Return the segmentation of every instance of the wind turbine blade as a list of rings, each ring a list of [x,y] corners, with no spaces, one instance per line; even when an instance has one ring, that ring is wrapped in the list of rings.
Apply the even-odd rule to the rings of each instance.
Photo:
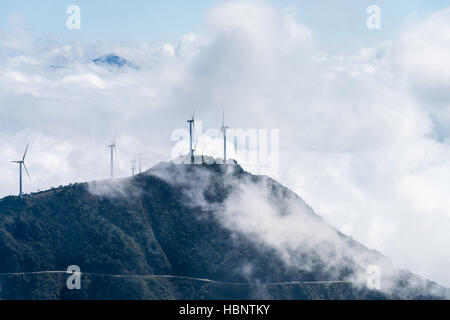
[[[192,138],[195,139],[195,120],[192,125]],[[196,148],[196,143],[194,149],[195,150]],[[198,141],[198,136],[197,139]]]
[[[26,156],[29,145],[29,143],[28,143],[25,150],[22,160],[23,161],[24,161]]]
[[[25,164],[24,162],[23,164],[24,168],[27,175],[31,183],[31,179],[29,173]]]
[[[223,125],[219,133],[216,137],[216,138],[220,137],[224,129]]]
[[[196,138],[198,139],[196,139],[194,147],[193,146],[194,151],[196,151],[198,142],[199,142],[200,137],[200,136]]]
[[[115,143],[113,148],[114,150],[114,154],[115,158],[116,168],[118,168],[119,163],[119,159],[116,146]]]

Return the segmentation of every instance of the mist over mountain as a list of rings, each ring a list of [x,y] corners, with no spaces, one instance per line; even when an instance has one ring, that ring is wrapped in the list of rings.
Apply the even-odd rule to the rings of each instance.
[[[28,195],[23,198],[9,197],[0,200],[0,256],[5,258],[0,261],[0,298],[5,299],[267,299],[400,299],[443,298],[448,294],[448,290],[430,281],[422,279],[407,271],[396,270],[380,253],[369,249],[331,227],[298,196],[271,178],[253,175],[244,171],[239,165],[188,165],[169,163],[161,163],[148,171],[131,178],[77,184]],[[82,273],[81,290],[69,290],[66,286],[67,275],[64,271],[70,264],[79,266]],[[369,290],[366,285],[367,277],[366,270],[368,265],[378,265],[382,271],[381,290]]]

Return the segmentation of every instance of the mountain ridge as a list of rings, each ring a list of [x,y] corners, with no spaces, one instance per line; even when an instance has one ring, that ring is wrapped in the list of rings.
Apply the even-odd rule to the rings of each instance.
[[[132,178],[76,184],[19,198],[10,197],[0,200],[0,256],[9,258],[0,261],[0,274],[7,272],[30,272],[44,270],[64,270],[70,265],[79,265],[83,273],[82,290],[68,290],[64,285],[64,274],[0,276],[2,298],[68,299],[73,298],[108,299],[190,299],[243,298],[312,299],[377,299],[423,297],[439,298],[433,291],[443,291],[432,282],[423,285],[425,289],[403,292],[386,292],[369,290],[360,284],[340,283],[313,283],[323,281],[345,281],[358,267],[344,263],[329,267],[320,261],[320,254],[303,246],[282,248],[255,237],[251,229],[242,231],[226,220],[227,206],[240,184],[251,190],[251,184],[263,181],[272,189],[276,199],[291,199],[291,191],[272,179],[247,173],[240,166],[208,165],[191,166],[162,163],[142,174]],[[187,278],[183,279],[107,278],[106,274],[117,275],[167,275]],[[355,252],[369,250],[342,234],[343,243],[350,243]],[[280,202],[280,215],[287,219],[292,215],[288,206]],[[187,277],[218,281],[201,283]],[[315,217],[311,215],[312,223],[323,223]],[[309,263],[299,268],[299,261]],[[368,255],[379,256],[375,251]],[[186,290],[191,285],[195,290]],[[242,219],[246,219],[243,208]],[[44,279],[49,282],[43,286]]]

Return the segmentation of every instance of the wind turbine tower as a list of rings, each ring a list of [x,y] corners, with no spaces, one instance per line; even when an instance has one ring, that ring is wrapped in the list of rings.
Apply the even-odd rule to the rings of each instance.
[[[194,119],[195,113],[193,113],[192,118],[192,119],[186,121],[189,123],[190,137],[190,154],[191,164],[194,164],[194,158],[193,141],[193,129],[195,121]]]
[[[114,154],[116,151],[116,146],[115,141],[111,143],[111,145],[107,146],[110,148],[111,164],[111,169],[110,167],[111,173],[111,179],[115,178],[114,177]]]
[[[31,183],[31,179],[28,171],[25,164],[25,159],[29,145],[28,143],[27,145],[24,154],[21,160],[13,161],[11,161],[11,162],[19,164],[19,197],[23,198],[22,197],[23,195],[22,182],[22,167],[24,168],[27,175]]]
[[[225,126],[225,121],[224,110],[223,112],[223,116],[222,127],[224,143],[223,148],[224,148],[223,163],[226,164],[227,158],[227,153],[226,155],[227,147],[226,149],[227,137],[226,132],[229,127]]]

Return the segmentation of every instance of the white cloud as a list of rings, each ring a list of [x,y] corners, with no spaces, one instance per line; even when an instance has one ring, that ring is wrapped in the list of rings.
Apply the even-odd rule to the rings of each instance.
[[[105,81],[103,81],[103,79],[96,75],[91,73],[85,73],[87,74],[71,75],[67,76],[62,79],[61,82],[64,85],[76,85],[84,87],[94,87],[98,89],[105,89],[106,87]]]
[[[410,77],[412,81],[416,81],[425,86],[431,86],[444,83],[448,86],[450,82],[450,8],[430,15],[427,19],[416,24],[410,26],[403,30],[395,44],[396,54],[395,61],[404,73]]]
[[[450,84],[450,8],[436,12],[423,20],[411,25],[403,30],[394,45],[392,61],[400,80],[405,81],[410,85],[417,99],[421,101],[422,106],[428,110],[433,121],[434,128],[433,135],[440,141],[446,140],[450,134],[450,130],[448,125],[450,122],[450,94],[448,88]]]

